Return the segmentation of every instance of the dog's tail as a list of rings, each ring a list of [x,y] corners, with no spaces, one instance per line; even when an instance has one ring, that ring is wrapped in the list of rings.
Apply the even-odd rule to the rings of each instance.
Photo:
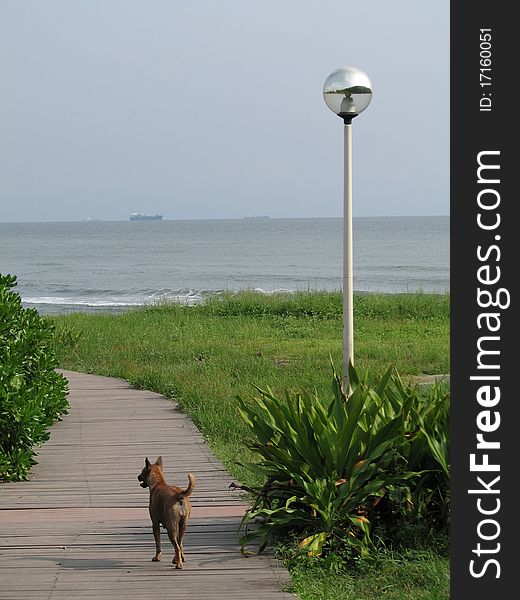
[[[190,496],[195,486],[195,476],[191,473],[188,474],[189,483],[188,487],[181,493],[182,497]]]

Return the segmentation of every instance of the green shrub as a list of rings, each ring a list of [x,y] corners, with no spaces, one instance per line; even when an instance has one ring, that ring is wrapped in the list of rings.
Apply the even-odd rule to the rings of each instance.
[[[7,481],[27,478],[30,467],[35,464],[33,447],[46,441],[49,436],[48,427],[69,409],[66,396],[67,380],[55,371],[56,361],[53,349],[53,328],[51,324],[43,320],[35,309],[23,309],[19,295],[11,290],[16,284],[16,276],[0,275],[0,480]]]
[[[372,547],[371,521],[386,516],[428,516],[431,505],[448,501],[449,473],[448,419],[449,413],[449,396],[436,387],[423,392],[417,387],[405,386],[393,367],[389,368],[376,387],[369,386],[351,366],[350,372],[351,394],[345,396],[338,376],[334,373],[332,398],[324,399],[313,393],[287,393],[284,399],[276,398],[270,390],[257,389],[261,395],[249,403],[239,398],[241,416],[255,437],[248,445],[259,458],[259,462],[243,466],[265,476],[265,484],[259,488],[247,488],[257,499],[244,518],[246,532],[240,540],[244,546],[258,537],[263,549],[271,537],[297,533],[301,546],[310,555],[320,555],[324,549],[348,548],[352,554],[367,555]],[[255,525],[250,532],[246,528],[253,521]],[[442,516],[447,520],[447,507]]]
[[[410,500],[407,504],[412,517],[425,519],[438,529],[444,527],[449,522],[450,498],[450,398],[449,389],[444,383],[423,388],[422,394],[420,388],[404,385],[399,378],[395,378],[393,388],[388,392],[394,394],[396,401],[402,401],[405,419],[404,438],[399,449],[406,461],[408,470],[420,473],[409,485]]]

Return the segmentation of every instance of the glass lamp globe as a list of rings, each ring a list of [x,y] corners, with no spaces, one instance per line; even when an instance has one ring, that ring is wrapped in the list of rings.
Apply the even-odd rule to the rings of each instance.
[[[353,67],[343,67],[336,70],[329,75],[326,80],[323,87],[323,94],[325,102],[330,109],[339,116],[348,122],[367,108],[371,101],[372,97],[372,85],[367,75],[362,71]]]

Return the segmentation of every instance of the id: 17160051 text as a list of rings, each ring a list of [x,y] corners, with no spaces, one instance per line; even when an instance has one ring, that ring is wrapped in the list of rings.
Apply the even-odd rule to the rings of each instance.
[[[479,57],[480,61],[480,86],[482,89],[479,105],[479,110],[482,112],[490,112],[492,109],[492,94],[491,90],[492,80],[492,47],[491,40],[492,42],[491,28],[480,28],[480,53]]]

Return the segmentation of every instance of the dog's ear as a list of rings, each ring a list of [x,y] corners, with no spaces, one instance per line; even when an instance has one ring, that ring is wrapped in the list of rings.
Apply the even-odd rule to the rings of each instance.
[[[159,456],[157,459],[155,464],[161,467],[162,467],[163,463],[162,458],[162,456]]]
[[[149,468],[151,463],[150,462],[147,456],[145,459],[145,464],[146,468]]]

